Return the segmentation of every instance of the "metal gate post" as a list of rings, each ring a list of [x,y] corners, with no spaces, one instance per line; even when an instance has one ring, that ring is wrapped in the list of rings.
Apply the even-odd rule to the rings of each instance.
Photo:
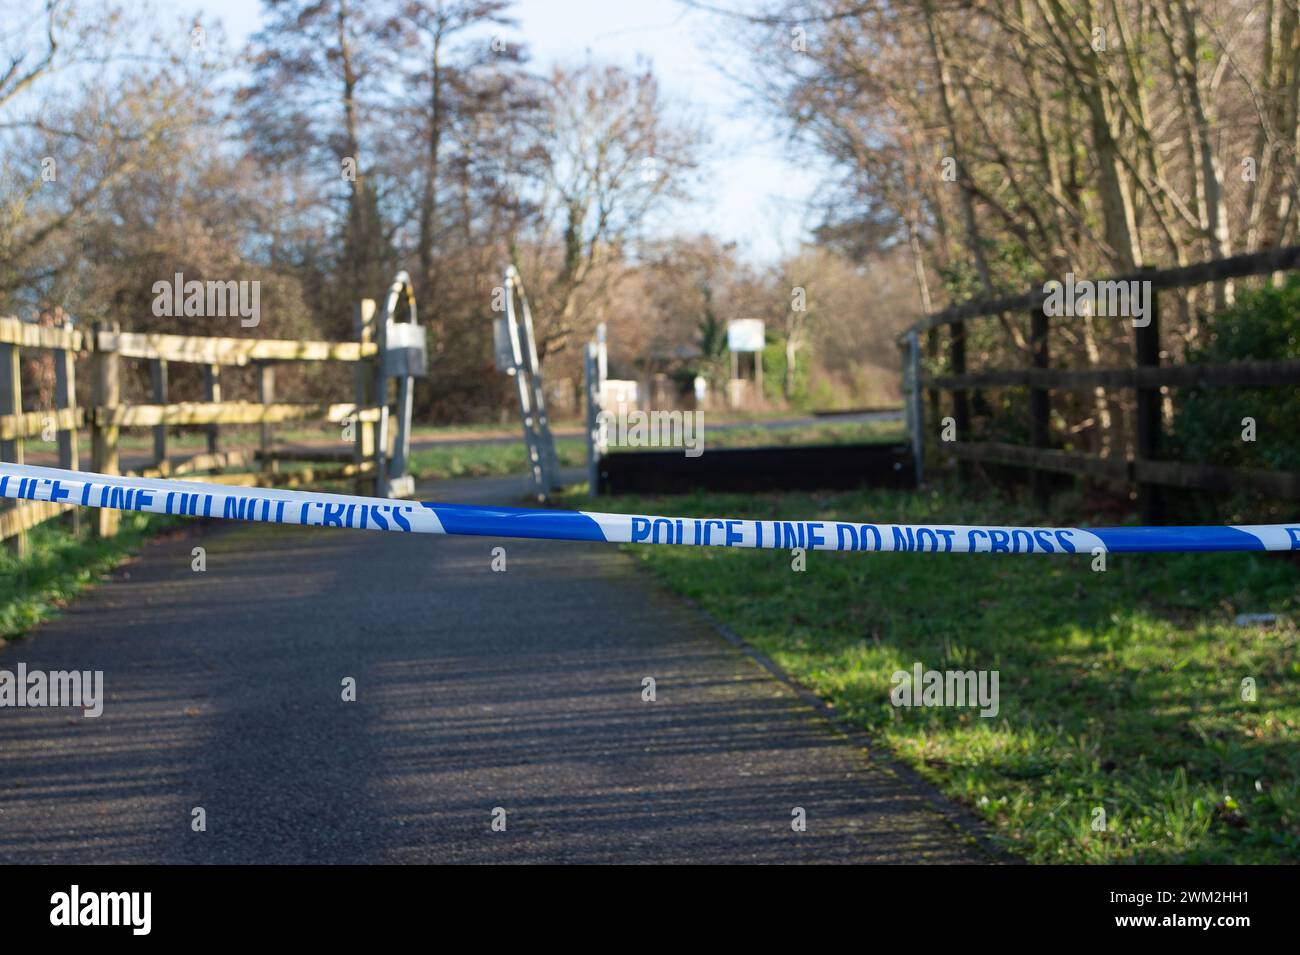
[[[403,271],[396,275],[385,299],[384,312],[376,328],[379,347],[379,356],[376,400],[380,408],[379,434],[376,451],[377,475],[377,494],[387,497],[410,497],[414,492],[414,478],[406,473],[409,459],[413,410],[413,379],[427,374],[426,333],[419,323],[413,287],[407,272]],[[394,438],[391,465],[388,459],[388,381],[391,377],[398,380],[397,396],[393,416]],[[401,324],[394,319],[402,296],[406,302],[409,321]]]
[[[532,390],[532,403],[539,447],[543,462],[543,472],[547,481],[547,491],[560,489],[558,463],[546,408],[544,389],[541,375],[531,311],[521,280],[516,272],[514,279],[521,307],[518,319],[522,335],[522,356],[526,364],[529,383]]]
[[[600,464],[606,450],[606,435],[601,419],[603,386],[607,367],[605,337],[605,326],[602,322],[597,328],[597,340],[586,345],[584,356],[584,375],[586,387],[588,470],[589,493],[594,496],[600,494]]]
[[[413,376],[406,375],[399,378],[397,402],[395,410],[397,421],[397,434],[391,467],[390,486],[399,481],[405,482],[410,477],[406,472],[410,452],[411,430],[411,423],[413,412]]]
[[[556,456],[546,415],[544,391],[540,374],[530,309],[517,270],[511,265],[506,271],[503,285],[505,313],[502,319],[498,319],[509,354],[507,361],[498,360],[498,366],[515,377],[520,404],[521,418],[529,461],[529,473],[534,492],[540,500],[546,500],[550,491],[560,486]],[[514,306],[517,293],[520,307]]]

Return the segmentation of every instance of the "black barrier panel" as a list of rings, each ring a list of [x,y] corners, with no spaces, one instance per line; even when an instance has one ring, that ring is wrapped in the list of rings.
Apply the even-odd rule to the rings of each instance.
[[[864,486],[898,489],[915,488],[915,472],[908,445],[879,443],[726,449],[707,449],[698,457],[688,457],[680,450],[629,451],[607,454],[600,462],[600,494],[656,493],[686,493],[697,490],[742,492],[784,490],[848,489]]]

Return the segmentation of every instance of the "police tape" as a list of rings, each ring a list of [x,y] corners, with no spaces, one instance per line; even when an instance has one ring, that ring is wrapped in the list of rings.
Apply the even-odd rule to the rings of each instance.
[[[0,463],[0,497],[161,514],[362,530],[560,540],[780,549],[887,552],[1085,553],[1277,551],[1300,550],[1300,523],[1285,525],[1077,528],[1013,527],[962,525],[898,525],[834,521],[771,521],[740,519],[668,517],[543,509],[412,502],[325,493],[240,487],[176,480],[136,478]]]

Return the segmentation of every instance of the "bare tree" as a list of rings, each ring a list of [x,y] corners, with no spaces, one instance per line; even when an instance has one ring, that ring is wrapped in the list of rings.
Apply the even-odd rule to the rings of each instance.
[[[544,215],[541,245],[554,241],[557,253],[548,264],[544,255],[535,264],[546,272],[539,349],[545,355],[563,350],[584,325],[589,307],[601,300],[621,274],[619,261],[650,216],[684,194],[685,179],[696,164],[695,153],[701,135],[685,123],[670,121],[654,75],[647,69],[634,75],[618,67],[589,64],[575,70],[556,69],[548,81],[544,106],[535,132],[537,149],[544,158],[544,175],[539,202]]]
[[[239,106],[258,158],[274,168],[301,163],[304,157],[319,164],[319,176],[347,186],[338,299],[345,303],[376,294],[386,281],[385,236],[380,216],[380,197],[373,181],[376,131],[384,114],[376,108],[393,23],[385,8],[351,0],[266,0],[267,23],[249,42],[253,82],[239,93]],[[350,305],[338,308],[333,323],[344,328],[350,321]]]

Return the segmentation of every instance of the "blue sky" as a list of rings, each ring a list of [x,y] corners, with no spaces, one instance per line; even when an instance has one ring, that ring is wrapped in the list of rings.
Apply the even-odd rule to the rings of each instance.
[[[513,7],[518,28],[506,34],[530,47],[533,69],[545,70],[555,63],[579,62],[587,58],[633,67],[639,56],[651,60],[669,102],[699,123],[710,136],[695,202],[671,218],[675,231],[706,231],[737,244],[754,261],[767,262],[796,249],[808,226],[808,201],[821,177],[805,160],[797,162],[775,128],[744,102],[746,94],[722,67],[734,50],[722,40],[729,26],[721,17],[688,8],[674,0],[522,0]],[[238,49],[260,23],[261,7],[257,0],[183,0],[160,7],[222,20],[230,43]],[[739,0],[721,0],[735,6]]]

